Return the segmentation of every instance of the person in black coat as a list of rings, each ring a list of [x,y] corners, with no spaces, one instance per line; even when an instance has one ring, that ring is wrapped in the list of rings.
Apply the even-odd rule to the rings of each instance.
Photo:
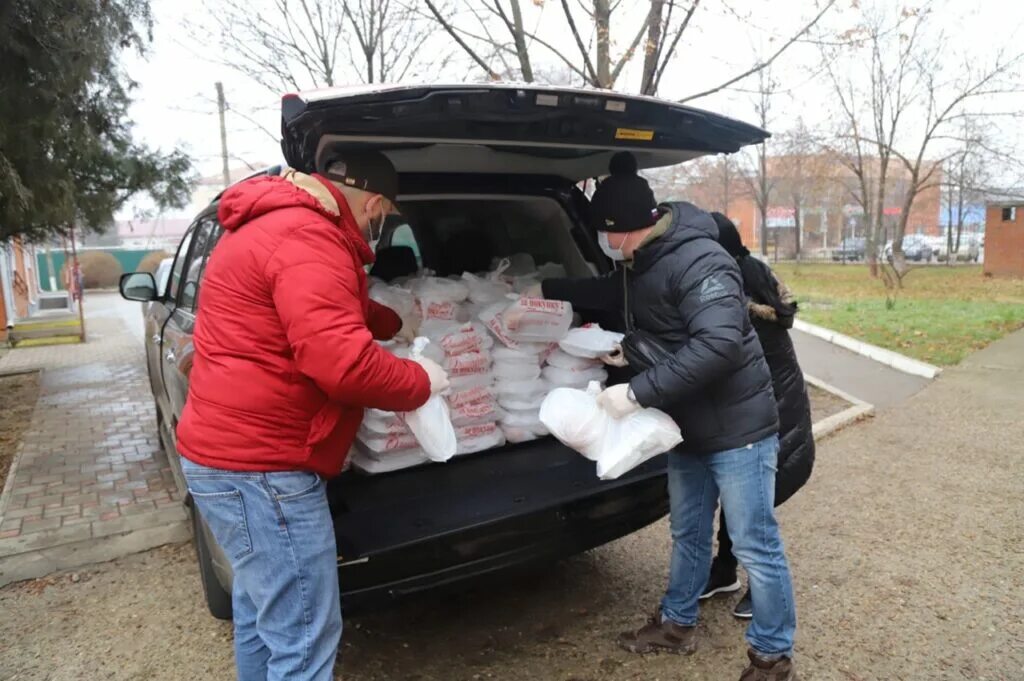
[[[779,281],[767,264],[751,256],[749,250],[745,248],[735,225],[724,214],[713,212],[712,216],[719,229],[719,243],[737,260],[743,279],[744,292],[748,299],[747,307],[770,370],[780,423],[780,445],[775,483],[775,506],[781,505],[806,483],[812,472],[815,455],[810,403],[802,372],[788,331],[793,325],[797,304],[787,287]],[[702,600],[717,594],[738,590],[737,565],[724,512],[720,513],[719,546]],[[753,615],[749,588],[734,610],[736,617],[747,619]]]
[[[796,616],[790,575],[772,505],[778,449],[778,416],[770,373],[747,310],[740,268],[718,242],[718,226],[708,213],[685,201],[655,206],[648,186],[636,173],[635,159],[618,155],[611,165],[612,176],[599,186],[591,204],[599,246],[610,259],[620,263],[619,271],[597,278],[545,280],[541,287],[545,298],[569,301],[576,310],[617,312],[631,319],[631,326],[655,340],[664,353],[654,362],[634,367],[630,380],[610,386],[597,397],[598,404],[614,418],[624,418],[645,407],[659,408],[676,420],[684,442],[668,455],[667,480],[669,490],[672,543],[669,584],[660,606],[643,627],[620,635],[619,645],[634,654],[663,651],[688,654],[696,650],[698,606],[711,567],[714,517],[719,499],[733,529],[734,551],[754,586],[755,614],[747,633],[750,665],[741,677],[746,681],[788,681],[795,678],[792,655]],[[604,359],[609,365],[626,366],[623,352]]]

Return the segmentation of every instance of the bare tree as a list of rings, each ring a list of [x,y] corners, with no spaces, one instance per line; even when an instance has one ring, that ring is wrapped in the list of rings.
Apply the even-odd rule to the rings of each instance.
[[[758,238],[762,255],[767,256],[768,252],[767,235],[768,213],[775,182],[769,170],[768,140],[756,146],[752,171],[744,175],[751,194],[758,210],[759,226]],[[770,67],[758,72],[758,85],[754,100],[754,108],[760,128],[767,130],[771,123],[771,110],[774,96],[778,88],[778,82],[773,78]]]
[[[859,183],[857,195],[869,224],[867,254],[875,276],[881,271],[889,289],[899,289],[909,269],[901,246],[915,199],[923,192],[938,186],[946,157],[936,146],[947,136],[950,125],[976,115],[970,104],[1011,90],[1023,55],[1000,52],[991,63],[982,65],[966,57],[959,63],[949,58],[949,39],[931,25],[931,8],[916,9],[902,8],[894,18],[874,6],[864,9],[864,20],[853,47],[845,48],[849,67],[840,72],[837,53],[824,55],[843,120],[840,155]],[[877,255],[894,162],[907,180],[892,245],[891,270],[878,267]],[[868,63],[866,80],[854,65]]]
[[[571,69],[583,84],[599,88],[628,90],[619,82],[625,68],[642,50],[643,60],[639,83],[634,89],[642,94],[656,96],[664,75],[703,0],[647,0],[643,5],[622,3],[618,0],[535,1],[528,4],[538,19],[556,12],[575,49],[562,48],[545,39],[526,23],[522,0],[455,0],[455,10],[448,9],[438,0],[424,0],[428,16],[438,23],[456,43],[489,78],[507,77],[533,82],[538,62],[554,60]],[[803,38],[839,0],[828,0],[809,21],[800,26],[775,52],[717,86],[690,96],[681,101],[688,101],[718,92],[767,68],[794,44]],[[630,26],[623,16],[625,10],[638,6],[645,9],[638,24]],[[517,62],[518,68],[511,70],[506,58]],[[615,45],[626,45],[617,52]]]
[[[370,83],[398,81],[417,71],[425,71],[446,59],[444,53],[425,58],[421,46],[435,28],[434,23],[423,20],[419,14],[397,0],[348,0],[344,2],[329,0],[263,0],[262,4],[237,0],[209,0],[202,21],[187,21],[185,25],[201,53],[216,48],[217,54],[212,58],[229,66],[275,94],[359,82]]]

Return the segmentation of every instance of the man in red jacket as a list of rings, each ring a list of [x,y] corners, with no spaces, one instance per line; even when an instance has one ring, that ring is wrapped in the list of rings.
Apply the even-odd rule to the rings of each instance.
[[[334,529],[325,493],[325,479],[340,473],[365,408],[412,411],[449,385],[444,369],[427,359],[417,362],[395,358],[374,341],[412,334],[395,312],[368,299],[364,266],[374,262],[373,247],[387,214],[393,210],[398,181],[392,164],[380,153],[353,153],[325,164],[321,173],[308,175],[289,169],[280,176],[264,176],[232,186],[222,196],[217,216],[225,231],[206,265],[194,338],[195,356],[186,405],[176,435],[191,498],[232,564],[234,576],[232,595],[238,679],[330,680],[342,629]]]

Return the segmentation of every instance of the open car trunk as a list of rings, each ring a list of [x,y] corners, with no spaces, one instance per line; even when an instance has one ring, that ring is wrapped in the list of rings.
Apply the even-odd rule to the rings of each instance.
[[[308,172],[320,168],[324,158],[341,149],[378,149],[387,154],[400,174],[430,172],[553,175],[574,181],[605,174],[611,154],[627,149],[633,152],[641,169],[672,165],[706,154],[732,153],[744,146],[762,142],[769,134],[754,126],[705,111],[657,99],[602,91],[515,84],[392,86],[337,88],[284,96],[282,107],[282,148],[289,165]]]

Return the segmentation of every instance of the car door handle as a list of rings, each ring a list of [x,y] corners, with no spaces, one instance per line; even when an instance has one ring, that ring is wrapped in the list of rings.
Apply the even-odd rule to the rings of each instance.
[[[176,364],[176,356],[173,350],[168,349],[165,354],[165,359],[168,363],[172,364]]]

